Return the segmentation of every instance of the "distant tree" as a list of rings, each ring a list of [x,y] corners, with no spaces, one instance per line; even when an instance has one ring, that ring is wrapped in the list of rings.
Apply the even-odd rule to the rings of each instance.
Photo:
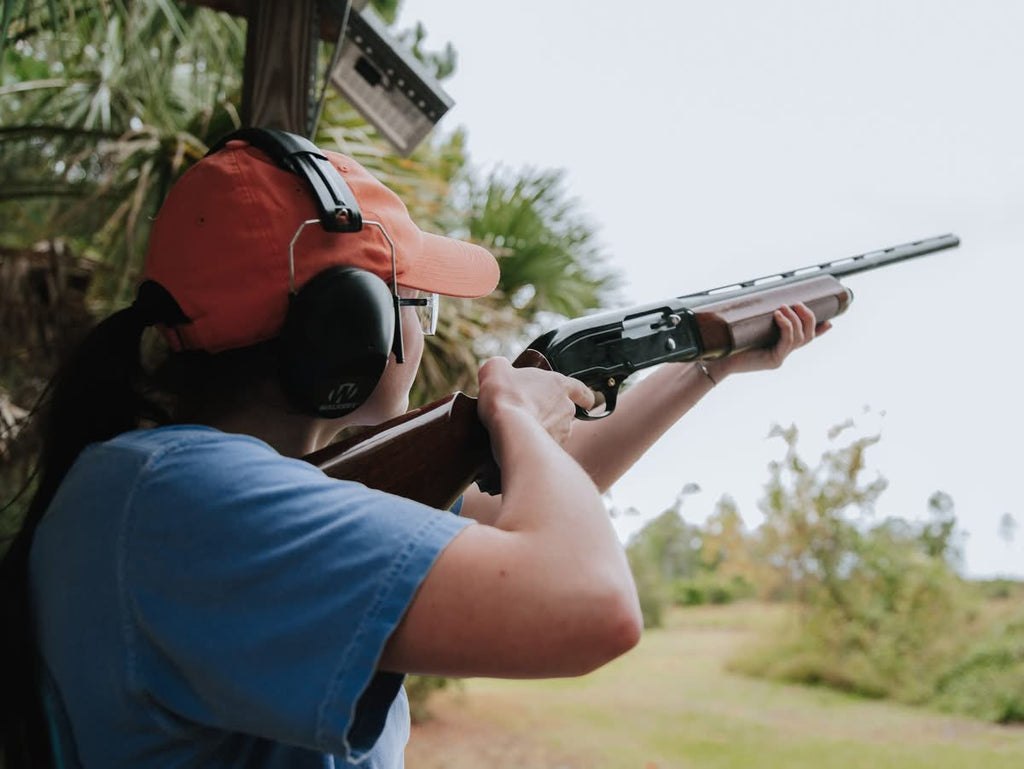
[[[656,572],[661,579],[668,580],[679,577],[690,577],[696,575],[701,565],[701,529],[697,526],[687,523],[682,517],[680,512],[681,504],[678,500],[673,506],[649,522],[630,540],[627,550],[636,553],[655,566]]]
[[[1001,516],[999,524],[999,535],[1002,540],[1008,544],[1013,542],[1019,527],[1019,523],[1014,516],[1007,512]]]
[[[680,512],[685,496],[680,494],[673,506],[646,524],[630,540],[626,549],[627,557],[637,586],[645,627],[660,627],[663,620],[663,613],[671,598],[672,583],[675,579],[694,577],[700,569],[701,533],[699,528],[683,520]]]
[[[920,537],[925,553],[930,557],[945,560],[954,570],[962,566],[962,537],[957,527],[953,498],[943,491],[936,491],[929,497],[927,505],[930,520],[920,528]]]
[[[716,504],[715,509],[704,524],[701,539],[701,560],[705,568],[726,576],[740,576],[751,578],[753,571],[750,536],[746,529],[737,504],[729,495],[723,495]]]
[[[933,695],[938,676],[957,649],[958,639],[948,631],[969,621],[962,603],[960,582],[951,565],[956,559],[958,537],[951,498],[939,491],[928,500],[932,518],[922,525],[894,517],[875,523],[871,520],[875,503],[885,487],[884,478],[865,479],[865,452],[878,441],[877,436],[861,436],[826,451],[814,467],[797,454],[797,430],[792,427],[773,430],[786,444],[785,459],[771,463],[761,507],[766,519],[758,532],[763,555],[800,604],[802,621],[798,639],[782,644],[770,666],[780,676],[810,682],[823,682],[862,693],[919,702]],[[833,441],[852,424],[837,427],[829,434]]]
[[[808,465],[797,453],[798,431],[794,425],[784,429],[776,425],[770,435],[783,439],[787,447],[784,460],[769,463],[769,477],[760,506],[765,519],[758,532],[764,557],[777,573],[782,589],[804,601],[813,600],[815,591],[829,594],[839,608],[849,607],[841,587],[849,563],[848,556],[858,548],[861,533],[847,518],[851,509],[862,515],[870,513],[875,502],[886,486],[886,480],[880,477],[865,483],[862,478],[865,450],[878,441],[877,437],[860,437],[845,447],[824,453],[817,469]],[[851,425],[843,425],[830,432],[833,439]]]

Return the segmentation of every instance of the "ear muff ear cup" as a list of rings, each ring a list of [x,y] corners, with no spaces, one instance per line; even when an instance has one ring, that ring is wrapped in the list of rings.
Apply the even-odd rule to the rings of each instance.
[[[395,329],[395,312],[392,292],[382,280],[374,274],[352,267],[336,266],[320,272],[291,297],[289,309],[280,337],[280,359],[282,388],[294,407],[311,416],[334,418],[346,415],[364,403],[376,386],[387,364],[392,348]]]

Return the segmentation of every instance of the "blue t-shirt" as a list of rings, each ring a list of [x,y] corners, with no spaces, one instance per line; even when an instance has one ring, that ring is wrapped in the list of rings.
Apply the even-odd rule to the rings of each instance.
[[[36,534],[31,557],[30,582],[52,728],[65,766],[106,767],[338,767],[356,763],[365,767],[400,767],[408,734],[408,710],[399,675],[375,669],[383,648],[438,554],[469,521],[353,483],[332,480],[306,462],[284,458],[260,440],[192,425],[132,432],[87,448],[68,473]]]

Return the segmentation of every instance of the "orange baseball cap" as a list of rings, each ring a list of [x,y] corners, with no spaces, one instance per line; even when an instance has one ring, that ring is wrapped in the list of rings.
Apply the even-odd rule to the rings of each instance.
[[[191,322],[176,327],[174,336],[182,347],[214,352],[246,346],[277,337],[284,322],[289,300],[289,243],[303,221],[319,218],[313,198],[300,177],[276,165],[265,153],[238,139],[198,162],[174,185],[154,221],[142,277],[157,282],[173,296]],[[475,298],[494,290],[500,273],[492,253],[477,245],[421,231],[397,196],[349,156],[323,151],[351,189],[365,220],[379,221],[394,243],[399,285],[449,296]],[[328,232],[317,224],[306,226],[294,246],[295,285],[297,289],[319,272],[334,265],[354,266],[376,274],[390,285],[392,273],[390,245],[377,227],[364,225],[362,231],[351,233]]]

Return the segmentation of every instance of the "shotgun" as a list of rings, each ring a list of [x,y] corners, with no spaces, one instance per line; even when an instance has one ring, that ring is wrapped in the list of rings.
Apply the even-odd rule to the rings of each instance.
[[[663,363],[725,357],[751,348],[772,346],[779,337],[772,313],[779,307],[803,302],[813,311],[819,324],[846,311],[854,295],[838,279],[959,245],[959,237],[948,234],[828,262],[756,278],[658,302],[586,316],[565,323],[535,339],[513,365],[545,367],[581,380],[594,391],[603,410],[591,414],[577,407],[578,419],[604,418],[614,411],[622,383],[631,373]],[[487,432],[476,415],[476,398],[456,393],[304,457],[331,477],[354,481],[447,510],[473,482],[492,494],[500,491],[500,479],[492,457]]]

